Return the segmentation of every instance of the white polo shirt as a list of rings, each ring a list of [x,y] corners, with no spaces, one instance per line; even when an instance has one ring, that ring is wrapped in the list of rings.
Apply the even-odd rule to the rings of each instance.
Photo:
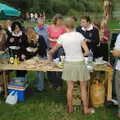
[[[65,61],[73,62],[74,61],[83,61],[84,59],[83,53],[81,48],[82,42],[85,38],[84,37],[81,33],[74,31],[66,33],[65,33],[58,38],[57,42],[63,46],[65,53],[66,57],[65,55]]]

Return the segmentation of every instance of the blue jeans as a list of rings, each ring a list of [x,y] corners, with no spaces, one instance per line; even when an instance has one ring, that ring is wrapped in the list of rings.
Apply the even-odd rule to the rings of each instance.
[[[36,74],[35,87],[38,89],[36,90],[43,91],[44,89],[44,85],[45,73],[43,72],[37,71]],[[43,57],[39,56],[41,60],[42,59],[46,59],[46,57]]]
[[[36,75],[35,86],[39,91],[43,91],[44,89],[44,80],[45,76],[44,78],[44,72],[36,72]]]
[[[62,77],[62,73],[60,72],[47,72],[48,78],[50,80],[53,87],[59,87],[60,86],[61,87],[63,83],[62,80],[61,75]],[[53,56],[53,59],[60,58],[60,56],[64,54],[64,50],[61,46],[61,48],[59,48]]]

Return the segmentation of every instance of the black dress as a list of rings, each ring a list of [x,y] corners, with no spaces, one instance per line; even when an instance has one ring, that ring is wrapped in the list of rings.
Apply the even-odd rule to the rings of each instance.
[[[10,56],[15,57],[16,54],[17,56],[21,62],[22,61],[23,61],[22,57],[21,57],[23,53],[25,56],[25,51],[28,44],[27,41],[27,37],[24,33],[20,31],[18,34],[14,34],[13,32],[8,34],[7,40],[6,43],[6,47],[8,48]],[[26,73],[26,71],[17,71],[16,74],[17,77],[25,77]]]
[[[25,52],[25,51],[28,44],[27,41],[27,36],[22,32],[17,33],[19,34],[13,34],[15,33],[8,34],[6,45],[7,49],[8,48],[10,55],[11,56],[15,57],[16,54],[19,58],[21,62],[22,60],[21,55],[26,53]]]

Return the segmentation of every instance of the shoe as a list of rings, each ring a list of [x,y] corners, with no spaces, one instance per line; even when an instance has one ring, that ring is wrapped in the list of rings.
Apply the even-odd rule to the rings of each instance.
[[[83,113],[86,115],[91,115],[95,113],[95,109],[93,108],[88,108],[88,111]]]

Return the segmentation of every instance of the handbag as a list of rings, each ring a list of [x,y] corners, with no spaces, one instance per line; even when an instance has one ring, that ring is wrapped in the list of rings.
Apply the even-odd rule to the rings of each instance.
[[[13,105],[17,103],[18,99],[18,95],[16,91],[12,91],[7,97],[5,101],[5,103]]]

